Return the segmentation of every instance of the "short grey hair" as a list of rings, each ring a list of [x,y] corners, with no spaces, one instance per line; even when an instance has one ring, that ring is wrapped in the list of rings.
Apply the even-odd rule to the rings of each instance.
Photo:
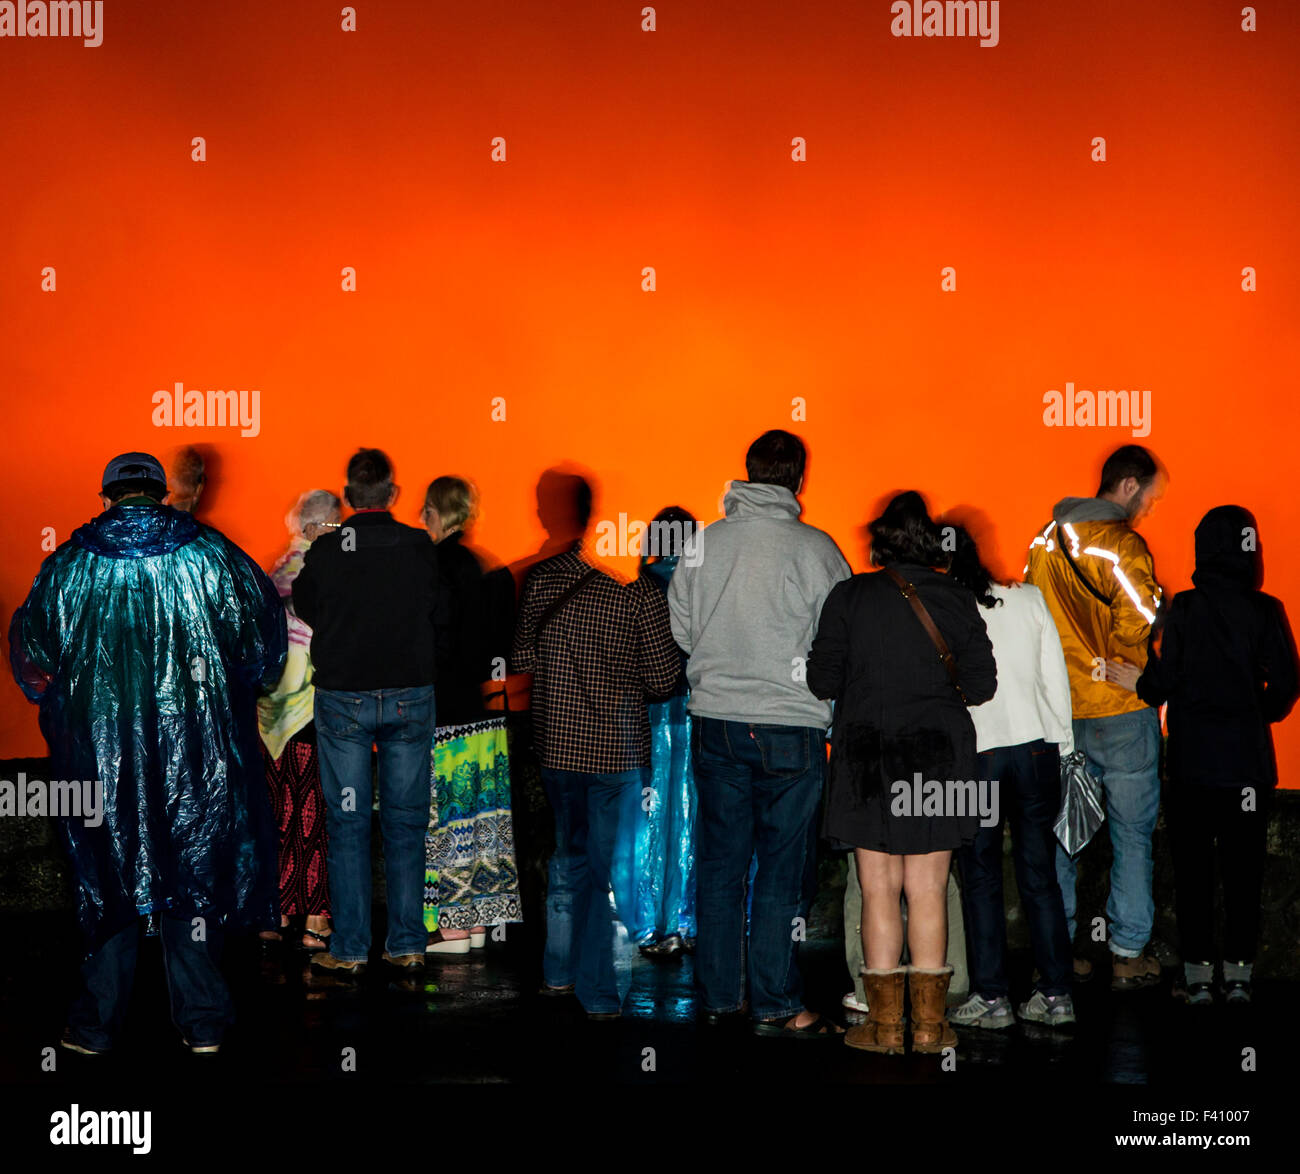
[[[286,517],[286,525],[295,536],[303,536],[306,528],[311,525],[340,520],[342,507],[338,496],[329,491],[314,489],[302,494]]]

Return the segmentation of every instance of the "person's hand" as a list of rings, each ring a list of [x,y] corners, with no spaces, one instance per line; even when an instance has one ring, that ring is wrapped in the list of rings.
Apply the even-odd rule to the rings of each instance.
[[[1123,661],[1107,659],[1106,664],[1106,680],[1130,691],[1136,692],[1137,681],[1141,675],[1141,671],[1137,666],[1129,664]]]

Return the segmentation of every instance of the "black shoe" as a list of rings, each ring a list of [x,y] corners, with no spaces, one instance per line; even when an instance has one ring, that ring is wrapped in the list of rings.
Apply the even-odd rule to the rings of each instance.
[[[699,1022],[710,1028],[740,1027],[748,1024],[749,1010],[748,1003],[744,1002],[739,1009],[733,1011],[721,1012],[702,1009],[699,1014]]]
[[[259,935],[258,939],[260,956],[263,961],[281,961],[287,952],[287,943],[284,935],[289,932],[287,928],[283,928],[277,931],[282,935],[277,938],[264,938]]]
[[[670,934],[659,940],[639,947],[640,953],[644,956],[655,959],[669,959],[683,951],[683,943],[679,934]]]
[[[77,1041],[73,1035],[71,1027],[66,1027],[60,1039],[60,1046],[67,1050],[83,1055],[92,1056],[106,1056],[110,1054],[109,1049],[100,1049],[92,1048]]]

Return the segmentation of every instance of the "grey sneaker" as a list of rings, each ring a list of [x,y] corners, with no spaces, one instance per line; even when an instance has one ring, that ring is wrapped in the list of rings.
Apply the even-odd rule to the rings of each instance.
[[[1253,964],[1248,962],[1235,963],[1224,961],[1223,966],[1223,987],[1226,1003],[1231,1004],[1250,1004],[1252,996],[1252,978]]]
[[[957,1026],[996,1030],[1008,1028],[1014,1023],[1015,1019],[1009,999],[1005,997],[996,997],[990,1002],[977,993],[973,993],[962,1003],[948,1011],[948,1020]]]
[[[1020,1006],[1019,1014],[1022,1019],[1055,1027],[1065,1026],[1076,1022],[1071,995],[1067,994],[1058,996],[1047,996],[1040,991],[1035,991],[1029,1000]]]
[[[1214,964],[1210,962],[1185,962],[1181,974],[1176,976],[1173,993],[1175,998],[1192,1006],[1211,1006],[1214,1002]]]

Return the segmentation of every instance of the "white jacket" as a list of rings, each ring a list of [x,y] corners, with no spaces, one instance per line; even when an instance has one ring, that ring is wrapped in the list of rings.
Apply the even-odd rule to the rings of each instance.
[[[991,592],[1003,603],[992,608],[980,607],[997,663],[997,692],[991,700],[969,709],[976,731],[978,752],[1040,740],[1057,743],[1063,756],[1074,749],[1070,685],[1061,642],[1052,614],[1041,591],[1030,585],[1007,587],[994,585]]]

